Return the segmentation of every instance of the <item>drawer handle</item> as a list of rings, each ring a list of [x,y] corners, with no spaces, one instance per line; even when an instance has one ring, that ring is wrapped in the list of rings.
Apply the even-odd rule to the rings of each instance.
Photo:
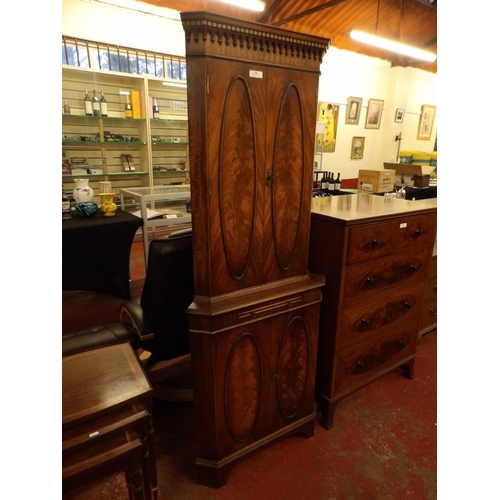
[[[415,235],[418,237],[422,236],[424,233],[424,231],[420,229],[418,229],[415,231]]]
[[[409,308],[413,307],[413,304],[407,301],[404,302],[404,307]]]
[[[274,177],[272,175],[272,171],[270,170],[267,171],[266,182],[266,186],[269,187],[270,187],[274,179]]]
[[[399,346],[404,347],[407,345],[406,342],[400,340],[398,341],[397,342]]]
[[[367,277],[369,278],[366,278],[365,282],[368,284],[373,285],[375,281],[373,278]]]
[[[435,316],[436,314],[437,316],[437,310],[434,309],[430,309],[430,313]]]
[[[365,364],[363,362],[359,361],[356,364],[356,366],[360,368],[364,368],[365,366]]]
[[[370,321],[369,319],[363,318],[361,321],[361,323],[367,326],[369,326],[371,322]]]
[[[378,239],[374,239],[372,243],[375,247],[376,246],[380,247],[382,243],[381,240]]]
[[[414,264],[412,264],[408,267],[410,267],[410,270],[415,271],[418,269],[418,266]]]
[[[272,380],[275,380],[279,378],[279,377],[278,373],[274,370],[273,369],[271,376]]]

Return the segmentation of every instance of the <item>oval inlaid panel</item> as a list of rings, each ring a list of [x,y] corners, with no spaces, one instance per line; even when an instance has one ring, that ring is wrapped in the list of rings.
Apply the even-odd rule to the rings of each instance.
[[[227,422],[231,433],[236,441],[243,442],[249,438],[252,433],[258,414],[261,400],[262,388],[262,368],[260,355],[254,338],[249,334],[243,334],[234,344],[228,359],[225,386],[225,406]]]
[[[308,341],[307,330],[304,320],[299,317],[295,317],[288,325],[283,337],[279,354],[278,375],[278,397],[280,406],[283,413],[286,417],[291,418],[295,415],[299,407],[305,388],[308,372],[309,348]]]
[[[256,205],[256,143],[253,111],[250,93],[246,82],[240,77],[236,77],[232,82],[227,95],[223,113],[219,155],[219,187],[220,191],[219,206],[221,220],[223,243],[230,272],[235,279],[240,279],[244,276],[250,261],[254,237]]]
[[[273,169],[272,208],[273,226],[277,260],[283,270],[289,269],[292,264],[299,236],[299,227],[302,211],[302,206],[304,183],[304,128],[302,106],[299,92],[295,85],[291,85],[284,94],[276,131]]]

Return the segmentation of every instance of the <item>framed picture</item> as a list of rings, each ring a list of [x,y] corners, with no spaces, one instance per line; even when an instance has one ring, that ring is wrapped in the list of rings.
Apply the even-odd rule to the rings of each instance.
[[[337,130],[338,124],[338,120],[339,106],[332,103],[322,102],[318,102],[318,110],[317,123],[324,123],[324,127],[322,137],[318,137],[318,131],[316,135],[316,153],[322,152],[324,153],[335,152]]]
[[[365,126],[366,129],[379,129],[380,125],[384,102],[383,100],[370,99],[368,105]]]
[[[353,97],[349,97],[348,99],[346,111],[346,117],[345,124],[358,124],[359,122],[360,115],[362,102],[362,98]]]
[[[436,106],[424,104],[422,107],[418,129],[417,140],[429,140],[431,137],[433,125],[434,120],[436,111]]]
[[[362,159],[363,157],[365,142],[365,137],[353,137],[352,139],[351,154],[351,159]]]
[[[398,123],[402,123],[404,118],[405,110],[401,108],[397,108],[396,111],[395,118],[395,122]]]

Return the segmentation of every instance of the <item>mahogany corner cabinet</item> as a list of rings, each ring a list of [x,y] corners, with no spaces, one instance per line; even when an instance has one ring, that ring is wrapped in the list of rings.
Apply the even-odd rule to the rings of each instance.
[[[308,272],[308,254],[317,97],[320,64],[330,42],[326,39],[205,12],[181,13],[186,40],[195,298],[188,310],[194,383],[197,454],[197,482],[213,487],[224,486],[231,468],[245,458],[292,434],[313,435],[316,412],[314,391],[320,304],[325,277]]]

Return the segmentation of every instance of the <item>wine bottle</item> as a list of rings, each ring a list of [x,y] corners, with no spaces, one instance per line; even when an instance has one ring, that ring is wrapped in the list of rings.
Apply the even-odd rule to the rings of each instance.
[[[335,189],[335,185],[334,172],[332,172],[329,174],[328,185],[328,190],[329,192],[333,192]]]
[[[104,96],[103,92],[101,92],[100,105],[100,111],[102,116],[108,116],[107,102]]]
[[[66,99],[65,98],[63,109],[63,113],[65,114],[69,114],[71,113],[70,110],[70,106],[68,104]]]
[[[339,172],[335,181],[335,189],[336,191],[340,191],[341,187],[341,183],[340,172]]]
[[[153,101],[153,118],[155,119],[159,119],[160,115],[159,114],[159,106],[158,106],[156,98],[154,96]]]
[[[62,220],[66,220],[71,219],[72,215],[71,212],[71,206],[69,197],[66,195],[63,187],[62,192]]]
[[[328,189],[328,184],[327,179],[326,172],[323,172],[323,175],[321,181],[321,190],[323,191],[327,191]]]
[[[130,102],[129,94],[126,95],[125,113],[125,117],[130,118],[132,118],[133,117],[132,106]]]
[[[85,93],[84,103],[85,113],[86,115],[90,116],[93,114],[92,107],[92,102],[88,94],[88,90],[86,88]]]
[[[92,105],[93,115],[96,116],[100,116],[101,112],[100,111],[100,105],[99,100],[96,94],[96,93],[95,89],[93,92]]]

